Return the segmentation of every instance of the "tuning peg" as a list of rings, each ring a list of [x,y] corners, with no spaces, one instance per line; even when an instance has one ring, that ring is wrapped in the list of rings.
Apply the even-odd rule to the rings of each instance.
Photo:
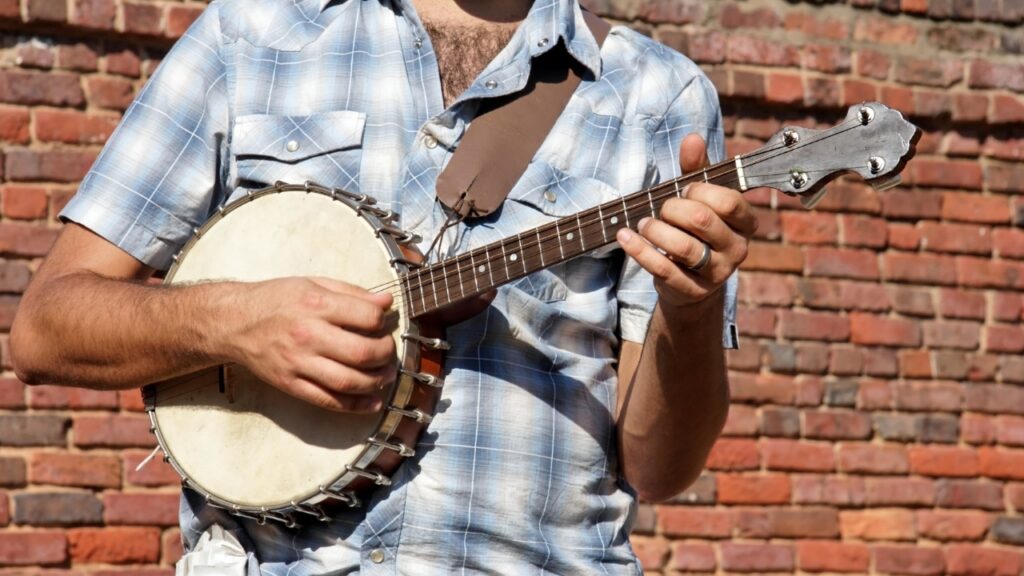
[[[881,192],[895,187],[900,184],[902,179],[900,174],[897,173],[889,177],[870,181],[870,183],[875,190]]]

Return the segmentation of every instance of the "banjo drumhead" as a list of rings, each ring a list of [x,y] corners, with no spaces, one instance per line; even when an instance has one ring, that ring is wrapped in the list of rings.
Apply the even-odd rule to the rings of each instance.
[[[221,500],[249,508],[273,508],[305,500],[345,474],[345,465],[354,462],[381,421],[381,414],[357,415],[328,411],[300,401],[255,378],[241,366],[231,366],[226,387],[214,376],[200,385],[174,384],[157,390],[155,417],[165,451],[194,486]],[[323,276],[370,288],[397,280],[397,273],[390,267],[388,252],[367,221],[343,203],[317,193],[280,192],[263,195],[229,210],[190,245],[168,281],[174,284],[214,280],[258,281],[289,276]],[[400,305],[401,315],[394,336],[400,349],[400,335],[409,324]]]

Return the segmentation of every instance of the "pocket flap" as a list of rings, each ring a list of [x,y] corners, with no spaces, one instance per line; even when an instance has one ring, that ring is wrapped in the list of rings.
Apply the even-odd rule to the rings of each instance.
[[[600,204],[611,201],[621,196],[617,190],[608,184],[598,179],[571,175],[549,164],[535,161],[529,166],[520,180],[509,194],[509,199],[528,205],[552,216],[562,217],[571,215]]]
[[[295,162],[303,159],[344,149],[361,147],[366,117],[364,113],[353,111],[333,111],[306,116],[262,115],[246,115],[236,118],[232,146],[237,157],[265,157],[287,162]]]

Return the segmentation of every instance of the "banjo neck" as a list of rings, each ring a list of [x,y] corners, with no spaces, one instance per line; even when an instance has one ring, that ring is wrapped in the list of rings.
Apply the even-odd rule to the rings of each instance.
[[[844,121],[829,129],[817,130],[799,127],[787,127],[775,135],[761,148],[652,187],[588,209],[436,263],[412,270],[401,278],[400,286],[410,317],[417,318],[615,242],[616,232],[622,228],[636,229],[642,218],[658,216],[664,203],[673,197],[683,197],[687,185],[700,181],[744,191],[757,187],[770,187],[800,198],[805,207],[813,207],[825,193],[825,184],[843,173],[856,173],[880,190],[899,183],[899,172],[913,153],[913,146],[920,132],[898,112],[878,103],[864,103],[850,108]]]

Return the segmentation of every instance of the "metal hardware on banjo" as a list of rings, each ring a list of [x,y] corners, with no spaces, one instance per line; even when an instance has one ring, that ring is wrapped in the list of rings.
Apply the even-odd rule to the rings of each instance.
[[[441,364],[445,341],[421,322],[426,315],[544,268],[613,243],[616,230],[657,214],[662,204],[692,182],[704,181],[744,190],[767,186],[798,197],[809,208],[823,196],[825,183],[843,172],[853,172],[872,182],[890,184],[911,156],[919,131],[898,113],[876,102],[852,106],[843,122],[827,130],[787,127],[757,150],[682,177],[433,264],[420,265],[414,237],[396,225],[397,215],[376,206],[372,198],[312,184],[279,184],[249,194],[219,210],[182,249],[166,279],[172,284],[217,280],[258,281],[287,276],[324,276],[395,295],[393,314],[399,376],[387,392],[387,406],[378,414],[339,414],[304,403],[259,380],[241,365],[220,366],[143,387],[143,395],[159,446],[186,486],[204,496],[210,503],[239,516],[294,526],[300,516],[328,521],[327,505],[359,506],[359,491],[391,484],[388,475],[405,458],[415,455],[414,445],[422,429],[429,424],[443,382]],[[323,238],[345,238],[346,242],[323,242]]]

